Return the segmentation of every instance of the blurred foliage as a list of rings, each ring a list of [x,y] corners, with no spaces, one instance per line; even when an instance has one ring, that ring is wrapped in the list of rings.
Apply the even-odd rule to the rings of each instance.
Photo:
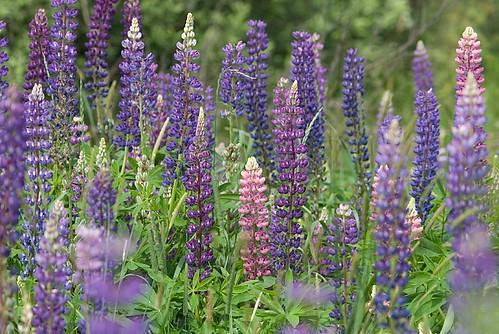
[[[454,57],[457,41],[466,25],[473,26],[481,38],[483,50],[487,93],[490,141],[497,144],[499,125],[499,111],[493,102],[499,98],[499,27],[493,23],[499,19],[498,0],[355,0],[320,0],[298,1],[285,0],[251,1],[217,0],[142,0],[144,33],[147,48],[155,54],[162,70],[167,70],[171,65],[176,42],[188,11],[193,12],[196,22],[196,32],[201,53],[202,79],[211,85],[216,86],[222,55],[221,49],[226,42],[245,39],[246,21],[251,18],[264,19],[268,24],[268,32],[270,36],[271,67],[269,91],[280,76],[289,73],[291,33],[296,30],[307,30],[320,33],[325,44],[324,62],[329,68],[330,83],[329,92],[331,99],[328,115],[332,124],[342,123],[340,117],[342,59],[346,48],[358,47],[367,60],[366,81],[367,86],[366,106],[369,115],[374,118],[384,89],[393,90],[395,111],[405,116],[404,123],[411,124],[413,116],[413,89],[410,63],[417,39],[424,40],[434,66],[436,90],[441,105],[444,124],[448,125],[453,113],[455,68]],[[27,35],[28,23],[38,7],[44,7],[48,10],[50,0],[17,0],[4,2],[0,8],[0,17],[9,23],[11,80],[21,84],[27,58]],[[117,79],[117,66],[120,49],[120,15],[116,15],[112,33],[111,49],[109,53],[113,79]],[[84,52],[85,34],[93,0],[80,0],[82,22],[78,42],[80,53]],[[448,127],[443,129],[444,136],[449,133]]]

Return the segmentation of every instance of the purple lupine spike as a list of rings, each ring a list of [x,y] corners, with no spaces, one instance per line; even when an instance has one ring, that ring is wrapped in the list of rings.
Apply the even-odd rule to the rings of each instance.
[[[211,203],[213,192],[211,182],[211,168],[212,166],[211,155],[207,148],[206,128],[204,116],[204,112],[201,110],[194,140],[190,145],[185,155],[186,163],[186,169],[185,173],[186,179],[185,184],[186,190],[190,193],[185,202],[189,208],[187,211],[187,217],[191,222],[187,229],[187,233],[188,241],[186,245],[188,250],[187,263],[189,267],[188,274],[189,278],[193,278],[195,273],[199,271],[199,279],[203,280],[209,277],[211,272],[211,263],[214,259],[213,252],[210,247],[212,240],[212,236],[210,232],[214,224],[214,219],[211,217],[215,206]]]
[[[98,110],[98,117],[100,110],[104,109],[105,99],[108,93],[108,64],[106,58],[112,20],[115,13],[115,7],[118,0],[96,0],[90,20],[89,29],[86,35],[87,41],[85,44],[85,75],[87,79],[85,83],[85,87],[89,93],[88,97],[90,101]]]
[[[205,127],[206,135],[208,139],[208,143],[207,147],[209,151],[212,151],[215,145],[215,137],[214,133],[215,129],[214,129],[216,105],[214,99],[214,92],[212,86],[206,86],[204,91],[203,102],[203,109],[205,113]]]
[[[75,44],[78,23],[76,19],[79,11],[74,7],[78,0],[51,0],[51,4],[55,11],[53,15],[53,23],[50,34],[51,39],[47,59],[49,74],[48,83],[49,83],[47,92],[52,98],[54,106],[53,111],[53,128],[58,128],[53,133],[54,141],[53,152],[58,155],[57,161],[63,163],[67,161],[71,153],[69,144],[70,128],[72,124],[73,118],[79,116],[79,105],[78,86],[76,82],[77,75],[76,60],[77,52]]]
[[[433,89],[433,80],[432,65],[429,56],[425,47],[422,41],[418,41],[416,49],[414,52],[412,62],[412,69],[415,88],[416,93],[420,91],[426,92],[431,89]]]
[[[42,85],[42,89],[46,89],[48,81],[47,60],[47,54],[49,51],[49,33],[48,20],[44,9],[38,9],[37,13],[29,25],[30,29],[28,35],[30,39],[29,50],[30,48],[29,62],[27,67],[27,71],[25,75],[25,81],[24,85],[26,101],[34,86],[37,83]]]
[[[357,49],[349,49],[345,57],[343,80],[343,113],[345,117],[346,131],[350,150],[357,174],[359,180],[370,184],[370,172],[369,174],[370,161],[368,147],[368,139],[365,121],[366,116],[365,111],[362,105],[364,93],[363,79],[364,75],[364,58],[360,57]]]
[[[2,98],[5,94],[8,84],[5,80],[9,70],[6,64],[9,59],[9,57],[6,51],[4,51],[8,46],[8,41],[7,37],[0,37],[0,98]],[[0,34],[3,34],[6,29],[7,25],[4,21],[0,20]]]
[[[481,64],[482,60],[480,42],[478,36],[472,27],[467,27],[464,31],[458,43],[458,47],[456,50],[456,56],[455,60],[457,65],[456,72],[457,73],[456,80],[456,95],[461,96],[469,73],[472,73],[477,82],[479,93],[482,96],[486,88],[483,87],[484,79],[484,74],[483,76],[484,69]]]
[[[33,265],[32,261],[39,249],[39,241],[44,229],[44,223],[48,215],[47,209],[49,201],[48,194],[51,189],[50,181],[52,177],[52,172],[49,166],[52,162],[50,151],[52,146],[51,137],[51,131],[49,127],[49,123],[51,115],[51,103],[45,99],[41,84],[36,83],[28,97],[28,100],[25,105],[26,129],[25,127],[27,155],[26,153],[27,178],[25,189],[27,193],[26,198],[27,209],[25,214],[25,218],[22,225],[23,229],[23,235],[21,240],[25,253],[19,256],[26,268],[26,274],[30,273]]]
[[[127,38],[122,43],[123,49],[121,54],[123,59],[119,66],[121,74],[120,79],[120,91],[121,99],[119,103],[120,111],[117,117],[119,122],[115,129],[119,133],[114,140],[114,144],[118,147],[124,148],[127,147],[130,151],[141,144],[142,133],[150,118],[156,102],[156,92],[155,87],[156,75],[155,73],[157,66],[154,62],[152,54],[145,55],[143,42],[137,19],[133,19]]]
[[[335,320],[335,326],[344,331],[343,322],[344,316],[348,316],[351,312],[351,306],[355,295],[352,290],[353,282],[347,279],[347,274],[350,269],[351,259],[356,250],[356,245],[358,242],[358,228],[355,219],[349,206],[345,204],[341,204],[336,210],[337,216],[332,224],[328,225],[324,246],[320,248],[323,255],[320,265],[320,274],[331,279],[330,283],[334,290],[332,295],[333,309],[329,314],[331,318]]]
[[[6,95],[0,98],[0,204],[0,259],[8,257],[10,250],[10,245],[15,242],[15,227],[18,221],[20,208],[22,203],[21,194],[23,190],[25,179],[24,153],[26,148],[24,107],[21,101],[21,97],[14,87],[9,87],[6,92]]]
[[[314,33],[311,37],[313,44],[312,46],[315,63],[314,70],[314,75],[317,95],[319,99],[319,103],[322,108],[325,108],[327,104],[327,68],[322,65],[321,58],[321,53],[325,45],[320,41],[320,34]]]
[[[72,145],[77,145],[81,143],[87,142],[90,140],[90,136],[88,134],[88,127],[84,122],[84,121],[82,117],[75,117],[74,116],[72,125],[70,127],[71,135],[69,140]]]
[[[398,333],[412,333],[408,322],[409,313],[405,306],[405,297],[402,292],[408,281],[408,273],[410,269],[409,258],[411,254],[410,241],[410,226],[406,222],[406,212],[403,202],[406,172],[406,162],[402,154],[400,145],[403,137],[398,118],[392,118],[386,133],[378,148],[377,161],[379,167],[377,173],[379,180],[379,185],[377,189],[377,199],[375,204],[376,216],[376,226],[374,232],[374,237],[376,241],[376,261],[374,266],[376,273],[376,284],[378,291],[374,299],[375,306],[380,325],[384,327],[390,326],[396,329]]]
[[[310,163],[310,170],[313,175],[320,178],[323,173],[322,169],[324,162],[324,112],[320,107],[316,87],[315,74],[316,66],[315,61],[314,44],[311,33],[298,31],[293,33],[292,52],[292,61],[291,80],[297,81],[298,87],[298,99],[301,107],[305,113],[305,121],[308,127],[314,120],[307,141]]]
[[[93,224],[104,227],[107,231],[116,229],[114,222],[114,214],[113,207],[116,202],[117,191],[113,187],[113,179],[107,168],[102,168],[96,175],[88,190],[87,201],[87,214]]]
[[[302,207],[306,201],[305,195],[306,185],[308,181],[308,168],[307,145],[302,143],[305,134],[305,119],[304,110],[299,106],[298,95],[298,84],[295,80],[290,88],[288,88],[286,79],[281,79],[274,91],[274,115],[273,122],[274,143],[276,151],[277,177],[280,184],[278,188],[279,196],[275,201],[274,212],[270,229],[274,272],[290,269],[296,272],[301,271],[302,227],[298,221],[303,215]]]
[[[200,67],[196,62],[200,55],[198,51],[194,48],[197,42],[195,37],[194,28],[194,20],[192,14],[188,13],[182,36],[182,42],[177,42],[177,48],[175,55],[176,64],[172,68],[174,75],[174,107],[171,111],[169,128],[168,129],[168,138],[166,148],[168,153],[164,160],[165,168],[163,184],[166,186],[171,185],[183,168],[181,161],[183,160],[184,150],[188,148],[194,140],[199,112],[199,109],[202,105],[203,95],[202,97],[203,88],[202,84],[197,77]]]
[[[121,23],[123,28],[122,32],[125,39],[126,39],[127,35],[132,23],[133,18],[137,19],[140,31],[142,31],[142,22],[141,7],[140,0],[125,0],[123,4],[122,12],[122,16]]]
[[[37,282],[35,289],[35,305],[33,309],[34,318],[32,324],[37,333],[65,333],[65,324],[64,315],[66,311],[67,296],[66,295],[67,286],[69,279],[67,268],[68,262],[65,235],[60,232],[61,229],[67,229],[69,222],[67,216],[67,212],[60,200],[56,201],[47,221],[44,235],[40,244],[40,251],[36,256],[36,261],[38,265],[35,271],[35,275]]]
[[[164,123],[169,116],[171,111],[174,107],[174,103],[173,96],[174,98],[173,76],[168,73],[159,73],[158,76],[158,96],[157,94],[155,109],[154,107],[150,117],[151,123],[151,134],[150,138],[151,146],[155,146],[154,145],[160,133]],[[166,133],[165,133],[161,142],[161,146],[166,146]]]
[[[415,102],[417,119],[416,128],[416,134],[414,152],[415,156],[414,161],[414,169],[412,175],[411,187],[412,187],[410,194],[415,200],[416,209],[424,224],[433,206],[432,202],[434,198],[432,194],[433,182],[439,168],[438,158],[440,146],[439,135],[440,137],[440,114],[437,99],[431,89],[427,91],[418,91]]]
[[[245,92],[248,79],[245,75],[245,67],[246,59],[243,54],[246,44],[239,40],[236,44],[228,43],[224,46],[223,50],[225,57],[222,62],[222,66],[220,82],[220,89],[219,93],[220,99],[224,104],[229,105],[238,117],[243,115],[245,107]],[[233,111],[225,111],[224,114],[229,114]]]
[[[267,98],[268,58],[267,50],[269,42],[266,30],[266,23],[259,20],[251,20],[248,22],[247,41],[246,45],[248,53],[246,75],[250,78],[246,86],[246,108],[248,123],[248,129],[253,140],[253,144],[254,154],[264,171],[269,171],[273,169],[272,149],[272,135],[270,129],[270,123],[267,108]]]
[[[271,274],[270,267],[271,261],[269,257],[270,253],[270,245],[267,230],[269,223],[269,213],[266,204],[268,200],[266,193],[267,189],[265,183],[265,178],[262,170],[259,166],[257,161],[254,157],[250,157],[247,162],[245,168],[241,173],[240,186],[240,197],[241,205],[239,209],[240,217],[239,223],[242,229],[243,237],[246,243],[242,250],[243,267],[247,279],[252,280],[264,276],[268,276]]]
[[[71,182],[71,195],[70,199],[72,216],[75,217],[79,216],[79,209],[77,205],[88,183],[88,175],[89,169],[84,151],[83,150],[79,152],[79,157],[72,171]]]

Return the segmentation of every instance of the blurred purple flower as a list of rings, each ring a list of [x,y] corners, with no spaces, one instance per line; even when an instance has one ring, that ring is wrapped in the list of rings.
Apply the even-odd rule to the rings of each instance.
[[[38,9],[38,10],[33,19],[29,24],[30,30],[28,34],[30,41],[29,47],[30,51],[29,60],[25,77],[24,87],[26,97],[30,94],[33,88],[36,83],[41,84],[44,91],[47,87],[48,80],[46,59],[49,51],[49,35],[48,20],[44,9]]]
[[[8,74],[9,70],[6,64],[9,59],[8,53],[4,50],[8,48],[8,41],[7,37],[0,37],[0,100],[5,94],[8,84],[5,80],[5,78]],[[7,25],[4,21],[0,20],[0,34],[3,34],[6,29]]]
[[[422,41],[418,41],[417,44],[416,50],[414,51],[412,63],[412,69],[416,92],[421,91],[426,92],[431,89],[433,89],[433,82],[432,65],[430,61],[429,56],[425,47]]]

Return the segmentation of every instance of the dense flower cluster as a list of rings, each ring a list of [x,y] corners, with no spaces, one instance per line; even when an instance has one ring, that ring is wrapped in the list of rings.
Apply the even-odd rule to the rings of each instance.
[[[274,141],[276,152],[277,177],[279,184],[278,190],[279,194],[275,201],[275,205],[270,230],[272,247],[273,271],[285,270],[289,268],[297,272],[301,270],[302,247],[302,227],[298,221],[303,215],[302,207],[306,201],[305,195],[306,185],[308,181],[308,165],[307,146],[302,143],[305,133],[304,109],[300,107],[298,99],[298,85],[296,80],[289,89],[286,79],[281,79],[274,91],[274,117],[272,121],[273,125]]]
[[[191,222],[187,229],[188,242],[186,246],[188,250],[187,261],[189,268],[188,274],[189,278],[193,278],[195,273],[199,271],[199,279],[202,280],[208,278],[211,272],[211,263],[214,259],[213,252],[210,247],[212,240],[211,230],[214,224],[214,220],[212,217],[214,207],[211,201],[213,193],[211,182],[211,168],[212,166],[211,155],[207,148],[204,113],[200,112],[194,141],[190,145],[186,153],[186,169],[185,173],[186,177],[185,186],[189,193],[185,203],[190,207],[187,211],[187,217]]]
[[[197,43],[194,31],[194,20],[192,14],[188,13],[182,36],[182,42],[177,43],[177,49],[174,56],[176,63],[172,69],[174,78],[173,82],[174,88],[174,107],[170,112],[170,122],[168,130],[168,139],[166,147],[168,154],[164,161],[166,168],[164,175],[164,185],[170,185],[178,176],[178,172],[183,169],[181,162],[184,154],[184,150],[189,147],[194,140],[199,112],[203,100],[202,91],[203,87],[196,75],[200,70],[200,65],[194,62],[200,57],[199,52],[194,48]]]
[[[108,43],[110,36],[109,31],[111,27],[111,22],[115,13],[115,6],[118,0],[96,0],[94,5],[89,27],[91,29],[86,33],[87,41],[85,44],[86,49],[85,54],[85,74],[87,79],[85,86],[89,94],[88,97],[91,102],[93,102],[99,113],[104,107],[104,99],[107,95],[108,91],[108,74],[107,69],[108,65],[106,60]]]
[[[357,49],[349,49],[344,59],[343,78],[343,113],[345,117],[346,132],[352,157],[359,180],[363,180],[368,185],[370,180],[369,171],[370,162],[369,162],[368,139],[365,121],[365,111],[362,105],[363,101],[364,91],[363,78],[364,80],[364,59],[358,55]]]
[[[426,92],[431,89],[433,89],[433,80],[432,65],[429,56],[425,47],[422,41],[418,41],[416,49],[413,56],[412,65],[413,76],[416,90],[416,92],[421,91]]]
[[[113,207],[116,201],[117,192],[113,187],[113,179],[109,172],[105,167],[98,172],[90,186],[89,185],[87,200],[88,207],[87,208],[87,214],[93,224],[104,227],[107,231],[116,229],[114,222],[114,209]]]
[[[411,183],[412,189],[410,194],[414,198],[417,211],[424,224],[427,219],[428,215],[433,206],[432,201],[435,197],[431,194],[433,187],[433,181],[438,171],[439,167],[438,159],[440,144],[440,114],[437,100],[431,89],[428,91],[418,91],[416,95],[416,99],[415,103],[417,116],[415,145],[414,150],[415,157]]]
[[[8,41],[7,37],[0,37],[0,99],[5,95],[5,91],[9,84],[4,80],[8,73],[8,68],[6,63],[9,59],[7,52],[3,49],[6,49],[8,45]],[[0,35],[6,30],[6,23],[0,19]]]
[[[374,234],[376,242],[376,261],[375,265],[377,293],[374,300],[376,311],[379,317],[380,326],[387,326],[392,323],[399,333],[412,333],[407,324],[409,313],[405,306],[405,298],[401,291],[408,282],[408,273],[410,269],[409,258],[411,253],[410,244],[410,229],[405,219],[406,215],[405,208],[402,206],[406,172],[406,164],[401,151],[400,145],[402,138],[402,132],[397,117],[392,119],[383,140],[378,148],[377,163],[384,168],[378,168],[379,184],[376,205],[376,226]]]
[[[463,33],[461,38],[458,43],[458,47],[456,50],[456,59],[455,59],[457,66],[456,71],[457,75],[456,80],[456,92],[457,96],[461,96],[469,73],[473,74],[477,82],[479,93],[481,96],[485,90],[483,86],[484,81],[484,77],[483,73],[484,69],[481,64],[482,60],[480,42],[478,36],[472,27],[467,27]]]
[[[246,243],[242,251],[242,256],[244,271],[247,278],[251,280],[262,276],[266,276],[270,275],[270,264],[269,253],[270,249],[267,229],[269,222],[269,213],[266,204],[268,200],[266,193],[267,189],[265,183],[265,178],[262,170],[259,166],[257,161],[254,157],[250,157],[247,162],[245,168],[241,173],[240,188],[240,197],[241,205],[239,209],[240,217],[239,223],[242,229],[243,237]]]
[[[270,131],[270,124],[267,112],[267,81],[268,57],[267,50],[269,42],[266,30],[266,23],[259,20],[250,20],[248,23],[249,28],[247,32],[247,44],[246,42],[248,56],[246,60],[247,64],[246,74],[249,80],[246,86],[246,108],[248,123],[248,130],[252,136],[254,153],[260,165],[266,170],[270,170],[273,168],[272,159],[272,135]]]
[[[47,69],[47,54],[49,50],[49,33],[48,20],[44,9],[38,9],[33,19],[30,23],[30,30],[28,34],[30,41],[29,47],[30,49],[29,62],[27,66],[27,71],[25,75],[25,81],[24,86],[26,97],[30,94],[35,84],[41,84],[44,91],[47,87],[48,80]]]
[[[156,91],[153,84],[156,80],[156,75],[155,73],[157,66],[154,62],[152,54],[145,55],[143,42],[137,19],[133,19],[127,37],[122,44],[123,47],[122,54],[123,61],[119,65],[121,74],[120,79],[120,91],[121,99],[119,103],[120,111],[117,117],[120,123],[116,126],[116,131],[120,133],[114,140],[115,145],[122,148],[126,147],[131,150],[141,144],[141,137],[145,126],[150,122],[146,122],[151,115],[156,103]]]
[[[133,18],[137,18],[139,28],[142,32],[142,20],[140,0],[125,0],[123,4],[122,11],[122,18],[121,20],[123,37],[126,38],[132,24]]]
[[[245,108],[245,95],[246,85],[249,79],[245,76],[245,67],[246,59],[243,54],[246,44],[239,40],[236,44],[228,43],[224,46],[223,51],[225,55],[222,65],[220,83],[220,92],[219,90],[220,100],[225,104],[231,106],[232,110],[228,111],[224,111],[224,116],[230,114],[233,110],[238,117],[243,115]]]
[[[64,316],[66,309],[67,295],[66,297],[67,285],[70,278],[68,275],[67,264],[68,259],[65,247],[67,240],[66,232],[69,226],[69,222],[66,209],[61,201],[56,201],[47,221],[44,234],[40,246],[40,252],[36,255],[37,267],[35,273],[37,280],[37,284],[35,290],[35,299],[36,303],[33,311],[34,317],[32,323],[37,333],[65,333],[65,323]]]

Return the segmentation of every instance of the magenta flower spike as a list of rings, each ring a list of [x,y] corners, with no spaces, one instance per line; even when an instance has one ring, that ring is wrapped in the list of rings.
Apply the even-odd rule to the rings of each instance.
[[[455,60],[457,65],[456,71],[457,75],[456,80],[456,92],[457,96],[461,96],[463,92],[468,75],[468,73],[472,73],[476,79],[480,95],[483,95],[485,88],[483,87],[484,79],[484,74],[483,76],[484,69],[481,64],[482,60],[480,42],[478,36],[472,27],[467,27],[464,31],[458,43],[458,47],[456,50],[456,56]]]

